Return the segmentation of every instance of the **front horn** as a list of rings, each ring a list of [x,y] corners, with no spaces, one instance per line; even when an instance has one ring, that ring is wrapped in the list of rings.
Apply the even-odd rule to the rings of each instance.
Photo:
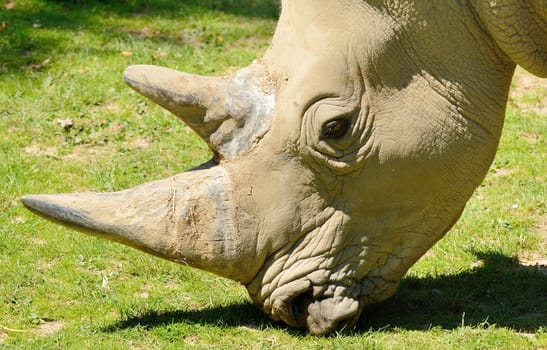
[[[163,180],[149,183],[124,191],[109,193],[84,193],[23,196],[22,201],[28,209],[52,221],[89,234],[124,244],[157,256],[173,261],[212,272],[224,277],[243,282],[254,273],[246,270],[254,265],[242,260],[252,258],[253,254],[238,237],[240,227],[235,221],[236,215],[229,174],[223,166],[216,166],[209,169],[191,171]]]

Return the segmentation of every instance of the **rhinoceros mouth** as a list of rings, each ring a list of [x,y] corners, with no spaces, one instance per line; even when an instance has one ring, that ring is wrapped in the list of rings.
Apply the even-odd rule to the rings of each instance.
[[[397,280],[393,279],[385,280],[381,278],[365,276],[361,280],[345,281],[348,285],[344,285],[337,281],[331,281],[322,285],[313,285],[307,276],[276,289],[266,300],[261,301],[259,296],[250,294],[256,303],[260,305],[265,313],[272,319],[276,321],[281,321],[295,328],[308,329],[312,335],[325,335],[335,330],[353,326],[360,318],[363,310],[367,305],[380,302],[392,296],[395,292],[399,284]],[[286,294],[287,290],[293,291],[291,295]]]
[[[358,319],[362,309],[360,300],[343,296],[323,297],[315,298],[311,290],[307,290],[286,301],[278,299],[274,300],[271,311],[272,318],[281,320],[290,325],[299,328],[307,328],[311,334],[318,335],[325,335],[333,330],[353,325]]]
[[[346,325],[352,325],[358,320],[363,306],[361,279],[368,271],[366,265],[361,264],[367,251],[365,246],[348,242],[352,240],[348,226],[348,217],[343,212],[332,209],[325,210],[320,225],[308,231],[288,249],[272,255],[264,264],[261,270],[247,286],[248,291],[255,302],[273,320],[282,321],[291,326],[299,328],[306,328],[313,334],[322,335]]]

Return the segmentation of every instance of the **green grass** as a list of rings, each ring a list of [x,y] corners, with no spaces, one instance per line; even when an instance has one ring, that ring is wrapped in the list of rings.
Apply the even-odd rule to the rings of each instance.
[[[546,233],[546,148],[547,122],[545,107],[547,91],[545,80],[531,84],[521,80],[515,83],[499,152],[488,176],[477,191],[456,227],[410,270],[395,298],[368,308],[357,326],[321,339],[271,321],[251,304],[244,288],[231,281],[149,256],[122,246],[76,233],[31,215],[18,201],[22,194],[118,190],[181,172],[210,158],[206,147],[189,129],[165,111],[148,102],[123,84],[120,74],[127,65],[138,63],[158,64],[202,74],[219,74],[246,65],[265,51],[274,28],[279,5],[269,0],[181,1],[63,1],[13,0],[0,3],[0,347],[30,349],[113,349],[254,348],[457,349],[547,349],[547,276],[545,268]]]

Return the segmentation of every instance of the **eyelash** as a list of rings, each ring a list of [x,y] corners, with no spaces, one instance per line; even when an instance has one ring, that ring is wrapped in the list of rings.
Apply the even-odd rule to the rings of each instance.
[[[349,128],[350,121],[346,118],[340,118],[331,120],[324,124],[322,128],[321,139],[332,139],[336,140],[344,136]]]

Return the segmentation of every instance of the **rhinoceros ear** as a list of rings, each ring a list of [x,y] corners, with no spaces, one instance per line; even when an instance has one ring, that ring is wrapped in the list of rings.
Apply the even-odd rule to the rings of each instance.
[[[485,27],[501,49],[515,62],[530,72],[541,77],[547,77],[547,2],[541,1],[498,0],[496,1],[476,1],[476,9]]]
[[[168,110],[180,118],[203,138],[214,152],[223,159],[232,160],[242,154],[251,147],[255,139],[262,137],[269,129],[271,113],[273,109],[274,97],[272,85],[269,81],[267,72],[263,65],[255,63],[231,76],[218,78],[190,74],[162,67],[146,65],[137,65],[128,67],[124,73],[124,79],[127,84],[137,91]]]

